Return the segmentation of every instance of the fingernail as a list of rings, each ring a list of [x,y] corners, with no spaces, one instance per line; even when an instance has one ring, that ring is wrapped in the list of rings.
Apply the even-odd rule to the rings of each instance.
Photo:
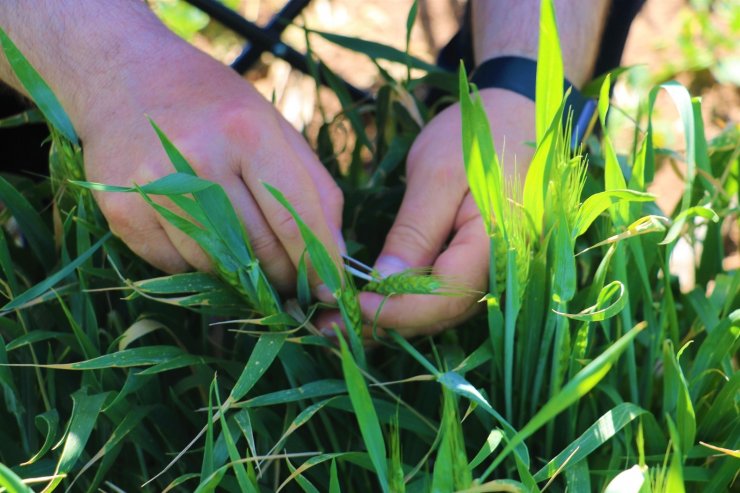
[[[336,301],[330,289],[324,284],[320,284],[314,288],[313,292],[317,299],[323,302],[330,303]]]
[[[336,229],[332,232],[334,237],[341,254],[346,254],[347,252],[346,244],[342,233],[340,229]]]
[[[410,267],[404,260],[392,255],[387,255],[379,258],[375,264],[374,268],[383,276],[387,276],[407,269]]]

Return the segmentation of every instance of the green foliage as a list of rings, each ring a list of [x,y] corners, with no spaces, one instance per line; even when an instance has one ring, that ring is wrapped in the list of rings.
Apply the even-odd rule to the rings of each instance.
[[[537,147],[523,186],[505,179],[480,98],[470,91],[464,71],[459,73],[463,151],[470,188],[491,241],[490,286],[481,298],[486,313],[438,336],[408,342],[391,329],[372,352],[362,350],[358,290],[413,297],[417,294],[471,295],[464,285],[414,270],[383,278],[372,271],[360,286],[329,253],[278,189],[264,184],[297,222],[306,251],[298,275],[297,300],[279,298],[254,255],[247,234],[222,187],[199,177],[160,127],[152,125],[173,165],[173,173],[151,183],[120,187],[84,181],[81,150],[64,124],[64,111],[7,37],[1,39],[15,70],[25,75],[53,132],[51,183],[36,185],[12,174],[0,178],[3,229],[0,240],[0,425],[0,487],[11,492],[108,489],[132,491],[409,491],[728,491],[736,480],[740,439],[738,420],[740,321],[740,272],[722,270],[722,224],[737,220],[738,136],[736,128],[707,143],[699,103],[678,83],[663,84],[645,96],[651,111],[658,91],[665,89],[678,108],[686,145],[686,190],[677,211],[659,212],[647,190],[657,161],[652,124],[636,129],[632,155],[619,156],[607,129],[590,155],[571,147],[568,125],[563,125],[562,67],[551,0],[543,0],[541,56],[549,60],[538,68]],[[316,147],[346,192],[346,235],[353,256],[369,263],[379,249],[403,188],[403,159],[420,128],[401,101],[420,82],[409,69],[404,83],[388,80],[373,103],[345,109],[359,135],[351,169],[340,174],[326,127]],[[165,219],[198,242],[214,264],[214,273],[189,273],[165,276],[146,266],[109,233],[89,191],[139,194]],[[333,294],[348,329],[330,340],[312,324],[314,311],[329,305],[311,301],[308,277],[312,269]],[[704,242],[696,268],[697,286],[681,293],[668,263],[678,241]],[[308,31],[374,57],[437,73],[407,53],[364,41]],[[600,81],[599,115],[605,124],[611,80]],[[359,114],[375,116],[377,134],[367,133]],[[411,99],[425,119],[435,113],[420,100]],[[179,208],[176,213],[152,199],[165,196]],[[359,149],[371,154],[369,164],[361,162]],[[412,10],[406,25],[410,33],[416,14]]]

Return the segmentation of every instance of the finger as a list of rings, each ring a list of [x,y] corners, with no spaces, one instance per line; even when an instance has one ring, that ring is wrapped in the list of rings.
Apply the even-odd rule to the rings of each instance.
[[[360,298],[364,319],[369,320],[377,320],[379,327],[394,328],[407,337],[420,334],[431,334],[456,324],[469,317],[479,308],[477,303],[487,285],[489,257],[489,242],[479,213],[471,196],[467,194],[458,214],[456,227],[457,231],[448,248],[440,254],[433,266],[433,274],[449,278],[454,281],[465,280],[465,287],[471,289],[471,294],[463,296],[419,295],[401,295],[388,298],[372,293],[363,293]]]
[[[339,250],[321,204],[320,195],[336,194],[330,199],[336,202],[341,201],[335,196],[340,192],[335,187],[318,191],[310,175],[296,153],[287,145],[283,145],[277,153],[272,146],[262,146],[253,152],[253,158],[242,162],[242,177],[269,225],[290,257],[293,265],[297,266],[305,249],[305,244],[301,236],[296,223],[289,212],[276,200],[262,183],[267,183],[280,190],[298,213],[301,218],[326,248],[337,265],[341,265]],[[314,271],[310,268],[309,281],[313,287],[322,283]]]
[[[409,156],[409,162],[415,164],[410,170],[407,188],[398,214],[388,234],[383,248],[375,266],[378,271],[386,275],[412,267],[418,267],[431,265],[451,233],[457,212],[467,189],[461,159],[459,146],[450,146],[440,155],[426,156],[427,142],[417,141]],[[448,165],[460,161],[459,166]]]
[[[96,199],[109,222],[111,230],[118,237],[136,254],[158,269],[171,274],[186,271],[189,266],[160,224],[155,213],[141,197],[125,194],[96,193]]]
[[[302,162],[306,164],[306,169],[318,190],[338,189],[334,180],[324,166],[319,160],[306,141],[291,125],[287,120],[281,119],[280,123],[284,133]],[[319,194],[319,199],[335,240],[341,252],[346,254],[346,248],[342,233],[343,195],[341,193]]]
[[[320,332],[326,337],[332,338],[337,337],[333,327],[336,326],[344,333],[346,333],[346,328],[343,319],[339,310],[322,310],[317,316],[314,325],[319,328]],[[361,337],[365,340],[372,340],[376,337],[384,338],[386,335],[385,331],[371,321],[366,321],[362,327]]]
[[[268,225],[246,187],[239,179],[229,176],[229,178],[214,180],[221,183],[237,213],[245,226],[250,243],[255,254],[260,261],[260,266],[278,291],[283,292],[295,292],[295,284],[296,272],[290,259],[280,243]],[[160,223],[181,256],[193,267],[202,271],[213,271],[211,261],[196,241],[170,223],[164,217],[159,216]],[[170,202],[167,208],[174,208]]]

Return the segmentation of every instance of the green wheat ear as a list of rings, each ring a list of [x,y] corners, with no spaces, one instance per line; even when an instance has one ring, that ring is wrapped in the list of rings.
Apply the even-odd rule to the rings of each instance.
[[[346,321],[351,325],[351,329],[359,335],[362,331],[362,314],[360,305],[357,296],[357,290],[352,286],[348,282],[342,290],[339,299],[340,304],[346,317]]]
[[[383,277],[378,272],[373,272],[372,277],[376,280],[368,282],[362,290],[388,296],[404,294],[432,294],[446,296],[464,296],[472,293],[472,291],[444,276],[426,274],[429,269],[409,269]]]

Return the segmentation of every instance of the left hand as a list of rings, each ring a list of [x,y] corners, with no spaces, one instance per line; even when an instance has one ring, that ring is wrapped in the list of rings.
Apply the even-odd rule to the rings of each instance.
[[[463,296],[415,295],[392,296],[383,303],[384,297],[373,293],[362,293],[360,299],[365,320],[371,322],[377,318],[378,327],[395,329],[405,336],[433,334],[462,322],[478,310],[478,301],[488,286],[489,241],[478,209],[469,190],[462,154],[460,105],[453,105],[436,116],[422,131],[412,147],[407,160],[407,188],[401,207],[374,268],[386,275],[409,268],[432,266],[432,274],[449,278],[451,282],[470,289],[472,294]],[[488,113],[496,145],[500,150],[506,141],[506,155],[504,161],[512,165],[505,168],[505,176],[512,173],[515,155],[521,171],[525,171],[533,150],[523,144],[534,139],[534,104],[520,95],[498,89],[486,89],[480,92]],[[326,327],[339,322],[337,313],[323,315],[318,326]]]

